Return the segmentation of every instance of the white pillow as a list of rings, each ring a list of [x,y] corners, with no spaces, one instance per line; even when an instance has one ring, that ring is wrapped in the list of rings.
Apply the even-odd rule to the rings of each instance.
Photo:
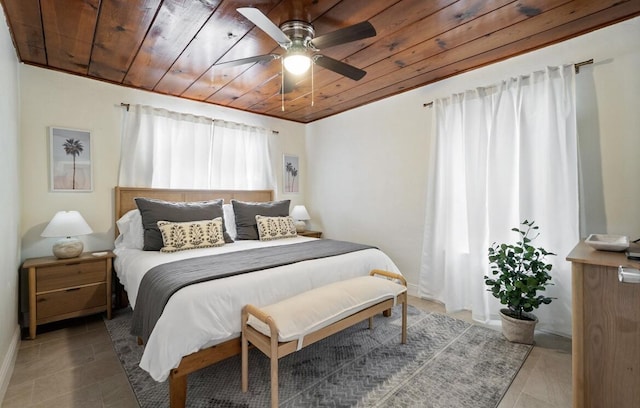
[[[234,241],[237,239],[237,233],[235,220],[235,216],[232,204],[223,204],[223,212],[224,222],[227,232]]]
[[[120,233],[119,239],[123,247],[142,250],[144,243],[144,233],[140,211],[137,208],[129,211],[116,221],[117,226]]]

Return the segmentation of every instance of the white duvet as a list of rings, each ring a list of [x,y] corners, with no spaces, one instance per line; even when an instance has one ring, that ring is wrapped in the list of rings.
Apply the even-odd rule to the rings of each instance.
[[[242,306],[250,303],[260,307],[271,304],[307,290],[340,280],[367,275],[371,269],[383,269],[398,273],[398,269],[387,255],[376,249],[368,249],[337,256],[303,262],[191,285],[178,291],[170,298],[145,347],[140,364],[156,381],[165,381],[172,369],[178,366],[182,357],[240,335]],[[135,301],[142,278],[146,272],[156,265],[190,257],[203,256],[267,246],[286,245],[308,241],[315,238],[298,237],[273,241],[239,241],[219,247],[168,253],[116,247],[115,270],[120,281],[125,287],[131,304],[135,309]]]

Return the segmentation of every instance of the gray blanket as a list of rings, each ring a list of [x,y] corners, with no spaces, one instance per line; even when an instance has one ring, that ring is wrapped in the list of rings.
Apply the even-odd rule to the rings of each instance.
[[[131,325],[131,334],[140,337],[146,343],[169,298],[177,291],[186,286],[197,283],[299,262],[303,261],[328,257],[371,248],[371,246],[342,241],[324,239],[301,243],[255,249],[186,259],[163,264],[155,267],[145,274],[141,282],[137,297]]]

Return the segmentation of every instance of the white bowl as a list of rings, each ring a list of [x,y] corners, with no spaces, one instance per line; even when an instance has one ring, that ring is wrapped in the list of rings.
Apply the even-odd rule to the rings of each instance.
[[[622,251],[626,250],[629,246],[629,240],[628,236],[615,235],[601,234],[592,234],[584,241],[589,245],[594,248],[598,250],[611,251]]]

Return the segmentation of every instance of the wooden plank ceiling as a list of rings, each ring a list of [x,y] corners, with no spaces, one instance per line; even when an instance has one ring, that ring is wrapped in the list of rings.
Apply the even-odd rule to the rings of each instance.
[[[25,63],[122,85],[305,123],[316,120],[519,54],[570,38],[640,14],[640,0],[456,0],[257,0],[252,2],[228,0],[1,0],[19,59]],[[317,36],[363,21],[369,21],[377,31],[377,36],[321,50],[323,54],[365,70],[367,75],[357,82],[316,65],[313,71],[313,93],[309,73],[298,79],[295,91],[284,94],[284,112],[281,99],[281,64],[279,60],[228,67],[213,65],[220,62],[283,51],[274,40],[235,10],[239,7],[256,7],[278,26],[289,19],[312,22]]]

